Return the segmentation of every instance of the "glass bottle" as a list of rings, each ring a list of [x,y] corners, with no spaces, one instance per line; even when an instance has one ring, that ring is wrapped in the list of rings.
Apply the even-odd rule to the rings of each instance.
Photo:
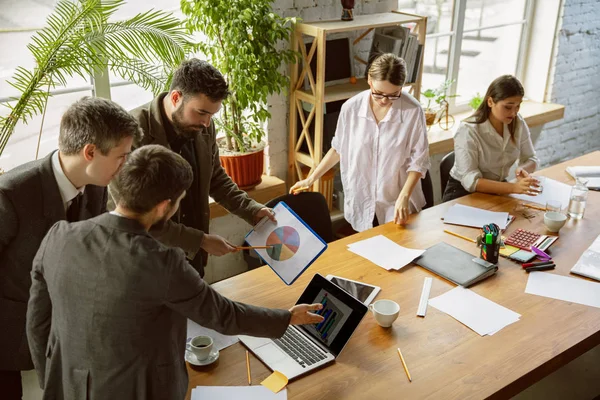
[[[586,185],[585,186],[586,181],[580,178],[576,178],[576,184],[572,187],[570,195],[570,200],[568,208],[568,213],[569,217],[575,219],[579,219],[583,218],[588,194],[588,189]]]

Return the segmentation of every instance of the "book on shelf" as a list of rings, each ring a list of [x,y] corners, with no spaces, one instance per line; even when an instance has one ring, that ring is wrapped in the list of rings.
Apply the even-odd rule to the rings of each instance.
[[[414,83],[419,72],[423,49],[423,45],[419,44],[418,38],[416,34],[410,32],[409,27],[398,26],[390,27],[376,28],[373,36],[373,40],[369,55],[369,62],[378,55],[384,53],[393,53],[404,59],[406,66],[406,83]]]

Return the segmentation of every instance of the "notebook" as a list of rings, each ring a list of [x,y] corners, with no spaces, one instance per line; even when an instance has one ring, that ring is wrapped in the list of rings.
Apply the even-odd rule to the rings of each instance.
[[[498,269],[497,265],[489,263],[473,255],[448,244],[441,242],[427,249],[424,254],[415,260],[414,263],[452,282],[464,287],[468,287],[496,273]]]
[[[588,249],[584,252],[576,263],[571,270],[572,273],[580,275],[600,281],[600,234]]]
[[[308,325],[289,326],[283,336],[279,339],[261,338],[243,335],[239,336],[241,342],[272,370],[280,372],[290,380],[331,363],[337,358],[352,336],[368,309],[367,306],[344,290],[319,274],[315,274],[296,304],[304,304],[319,303],[323,304],[323,308],[316,313],[323,316],[324,320],[320,323]]]

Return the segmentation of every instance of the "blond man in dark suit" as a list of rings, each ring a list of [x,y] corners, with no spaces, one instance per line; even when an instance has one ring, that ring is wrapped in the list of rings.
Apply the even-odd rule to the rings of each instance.
[[[164,246],[148,233],[151,227],[162,226],[175,214],[193,179],[192,169],[182,157],[159,145],[148,145],[134,151],[112,184],[119,190],[120,199],[114,212],[76,223],[58,222],[48,232],[35,258],[32,275],[33,281],[27,317],[27,332],[34,362],[44,393],[44,399],[127,399],[131,400],[184,399],[188,386],[187,372],[184,359],[187,319],[229,335],[242,334],[265,337],[281,337],[289,324],[319,323],[323,318],[309,311],[321,309],[321,304],[297,305],[288,310],[262,308],[232,301],[220,295],[205,282],[187,261],[183,249]]]
[[[134,137],[139,134],[139,125],[124,109],[109,100],[85,97],[71,105],[61,118],[59,138],[59,150],[42,159],[24,164],[0,176],[0,397],[5,400],[22,399],[21,371],[33,369],[25,331],[25,318],[31,280],[32,261],[48,229],[59,220],[77,221],[93,217],[106,211],[107,193],[106,186],[121,167],[130,151]]]

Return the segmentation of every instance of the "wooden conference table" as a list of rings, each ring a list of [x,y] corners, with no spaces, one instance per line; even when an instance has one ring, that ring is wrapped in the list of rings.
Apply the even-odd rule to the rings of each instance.
[[[507,197],[475,194],[428,209],[412,217],[405,228],[390,223],[331,243],[328,250],[289,288],[266,266],[212,285],[222,294],[232,299],[267,307],[288,308],[293,305],[314,273],[333,274],[374,284],[383,288],[377,299],[391,299],[401,304],[400,316],[390,329],[380,328],[368,312],[335,363],[291,382],[288,386],[288,397],[292,399],[349,399],[428,398],[458,399],[475,398],[507,398],[519,392],[600,343],[600,309],[524,293],[528,277],[519,264],[500,257],[498,274],[471,287],[473,291],[522,315],[521,319],[492,336],[481,336],[437,309],[429,307],[425,318],[415,317],[425,276],[435,276],[430,298],[443,294],[455,285],[413,264],[398,271],[387,271],[348,251],[346,245],[381,233],[403,246],[424,249],[442,240],[475,255],[480,254],[474,244],[442,232],[445,227],[440,219],[451,204],[458,203],[496,211],[508,211],[517,218],[507,229],[508,234],[519,227],[545,234],[542,211],[525,209],[536,217],[528,220],[514,210],[518,201]],[[551,249],[557,267],[551,273],[568,276],[571,268],[582,253],[600,233],[600,192],[590,191],[584,219],[578,221],[568,220]],[[219,360],[211,366],[199,368],[189,366],[190,389],[199,385],[217,386],[248,385],[243,344],[237,343],[221,352]],[[567,165],[600,165],[600,155],[598,151],[543,170],[539,173],[572,185],[573,179],[564,171]],[[251,356],[252,384],[258,384],[271,373],[257,358]],[[408,381],[396,351],[397,346],[401,348],[413,379],[412,384]],[[472,237],[477,236],[477,229],[453,226],[450,230]]]

